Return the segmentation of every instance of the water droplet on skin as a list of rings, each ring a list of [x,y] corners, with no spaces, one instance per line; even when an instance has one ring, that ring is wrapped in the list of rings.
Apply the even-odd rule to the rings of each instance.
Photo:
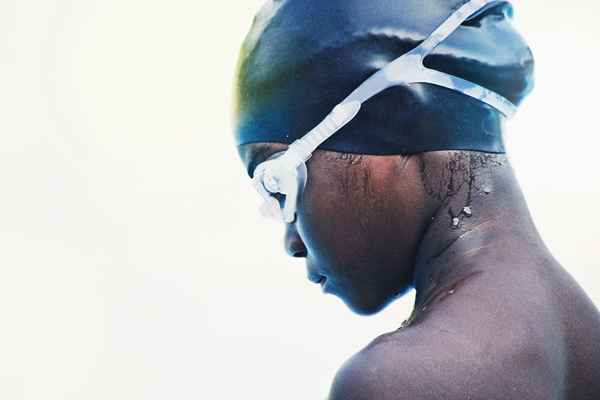
[[[460,223],[460,222],[459,218],[456,217],[452,219],[452,227],[456,229],[457,228],[459,227]]]

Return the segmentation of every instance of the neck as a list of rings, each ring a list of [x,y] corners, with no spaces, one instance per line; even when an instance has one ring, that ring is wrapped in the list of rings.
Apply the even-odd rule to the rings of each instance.
[[[534,225],[526,204],[508,161],[504,160],[491,168],[482,169],[483,173],[470,172],[470,177],[456,192],[442,200],[423,236],[416,258],[414,277],[416,293],[415,310],[425,307],[441,293],[451,293],[471,278],[479,274],[514,268],[527,258],[548,254]]]

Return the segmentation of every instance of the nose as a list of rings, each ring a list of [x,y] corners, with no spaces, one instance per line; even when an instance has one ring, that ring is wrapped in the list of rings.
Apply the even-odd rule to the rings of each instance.
[[[295,227],[294,223],[290,224],[287,224],[285,233],[284,242],[284,246],[286,251],[290,256],[298,258],[303,258],[307,256],[307,250],[298,233]]]

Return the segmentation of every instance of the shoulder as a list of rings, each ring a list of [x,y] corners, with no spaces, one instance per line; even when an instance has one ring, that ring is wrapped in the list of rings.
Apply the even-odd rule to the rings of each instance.
[[[348,360],[337,373],[332,386],[329,400],[432,400],[436,399],[455,400],[468,398],[479,399],[552,399],[554,394],[539,392],[551,388],[544,370],[547,366],[543,363],[524,365],[518,362],[517,351],[501,352],[461,338],[448,338],[441,335],[434,340],[423,340],[402,334],[390,334],[380,338]]]
[[[391,334],[378,339],[348,360],[337,373],[332,386],[329,400],[360,400],[375,399],[414,400],[429,399],[423,389],[431,390],[433,385],[440,385],[441,374],[437,371],[427,368],[425,360],[426,355],[423,349],[412,347],[410,342]]]

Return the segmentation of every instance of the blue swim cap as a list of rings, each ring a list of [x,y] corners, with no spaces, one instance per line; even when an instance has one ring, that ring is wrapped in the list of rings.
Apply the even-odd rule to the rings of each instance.
[[[257,15],[240,53],[236,86],[237,103],[235,132],[237,145],[259,142],[291,143],[302,136],[322,120],[329,111],[372,74],[393,60],[417,46],[466,1],[432,0],[284,0],[268,2]],[[474,150],[498,153],[505,151],[502,139],[503,115],[488,105],[458,92],[435,85],[423,83],[389,88],[366,102],[356,118],[321,145],[321,149],[360,154],[407,154],[438,150]],[[513,7],[504,0],[492,3],[468,19],[424,60],[424,66],[468,80],[495,92],[518,105],[533,88],[533,58],[529,48],[511,24]]]

